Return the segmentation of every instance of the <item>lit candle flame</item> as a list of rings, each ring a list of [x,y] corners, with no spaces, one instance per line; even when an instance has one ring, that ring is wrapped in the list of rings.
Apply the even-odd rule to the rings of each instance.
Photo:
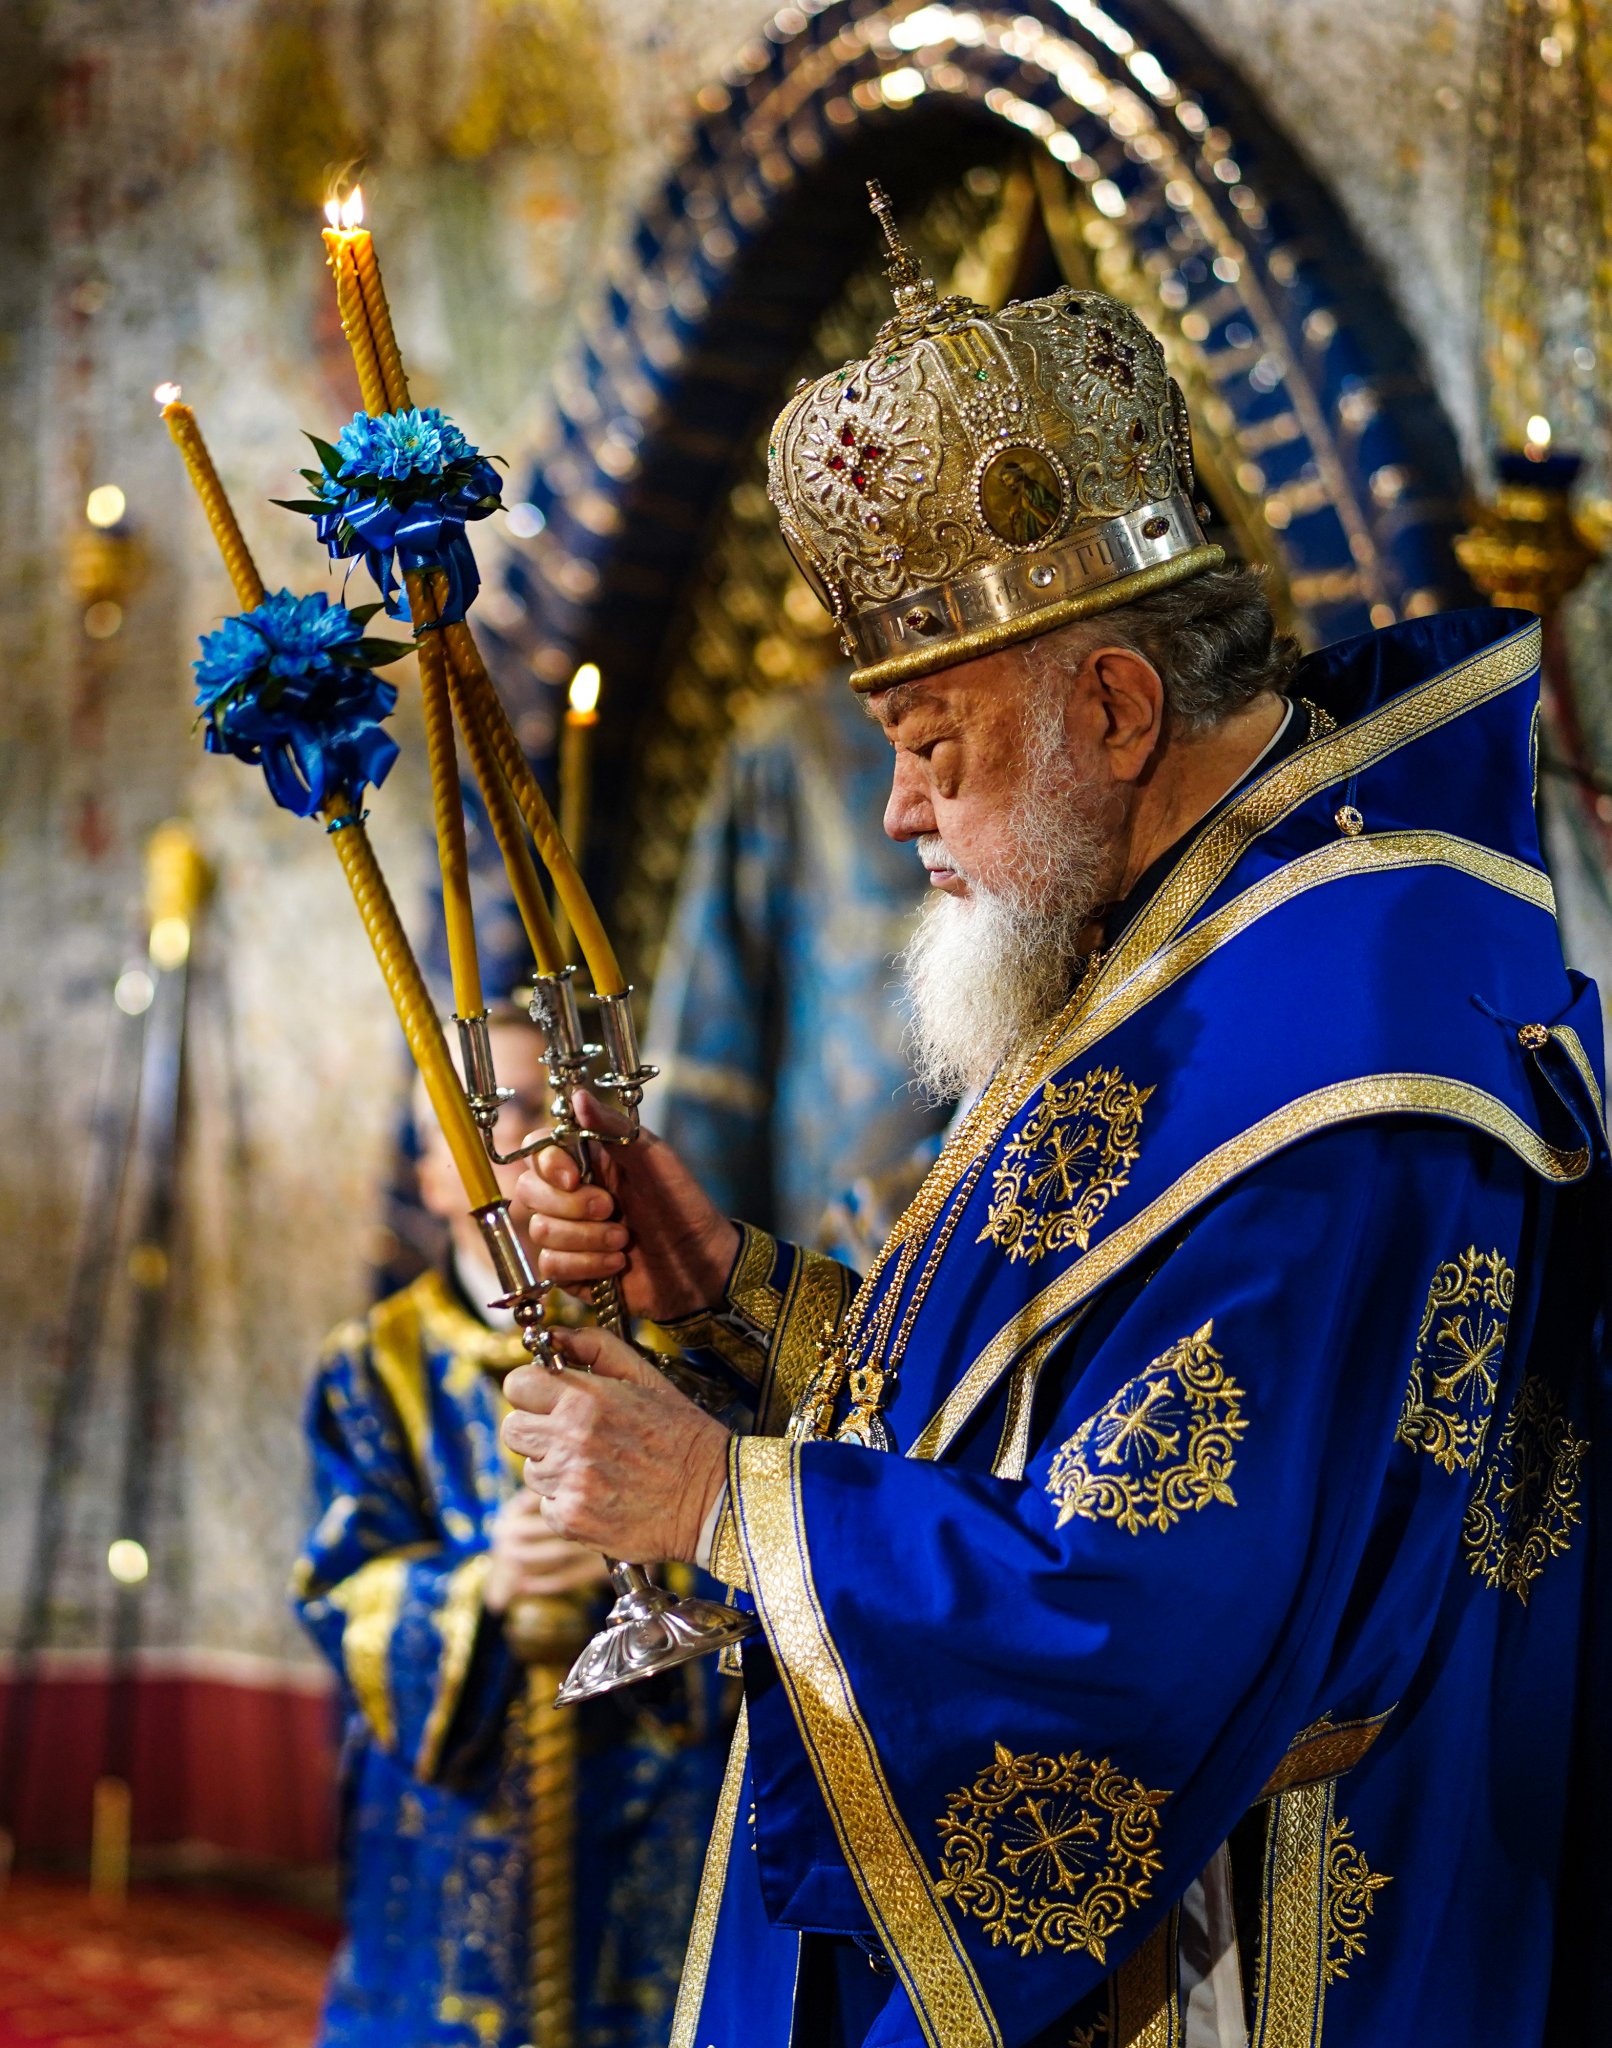
[[[181,394],[181,386],[176,382],[169,381],[158,385],[153,392],[153,398],[159,407],[165,408],[179,401]]]
[[[345,197],[332,196],[326,200],[323,210],[329,227],[334,230],[349,232],[361,226],[364,218],[362,191],[360,186],[355,186]]]
[[[590,716],[597,710],[601,687],[601,673],[597,664],[588,662],[579,666],[570,684],[568,698],[570,709],[579,715]]]
[[[1542,415],[1534,415],[1529,418],[1525,430],[1528,443],[1532,446],[1544,449],[1549,447],[1552,437],[1552,428],[1548,418]]]

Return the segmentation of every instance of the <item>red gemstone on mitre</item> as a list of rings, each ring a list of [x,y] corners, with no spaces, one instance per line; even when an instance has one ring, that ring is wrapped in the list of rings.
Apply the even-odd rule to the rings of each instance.
[[[859,468],[851,472],[851,481],[854,487],[860,491],[866,489],[867,479],[865,472]]]
[[[828,458],[827,467],[831,470],[837,472],[842,471],[845,467],[844,459],[838,455],[833,455]]]
[[[842,444],[849,447],[855,443],[855,433],[853,427],[849,424],[842,426],[839,438]]]
[[[882,448],[869,444],[862,449],[862,459],[869,462],[882,460],[885,452]]]

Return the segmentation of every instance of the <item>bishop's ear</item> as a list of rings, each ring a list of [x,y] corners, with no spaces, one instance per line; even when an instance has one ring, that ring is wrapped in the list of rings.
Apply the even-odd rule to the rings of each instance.
[[[1139,652],[1120,644],[1094,648],[1084,657],[1076,694],[1085,697],[1088,721],[1094,726],[1110,773],[1117,782],[1135,782],[1142,779],[1161,742],[1164,716],[1164,685],[1156,669]]]

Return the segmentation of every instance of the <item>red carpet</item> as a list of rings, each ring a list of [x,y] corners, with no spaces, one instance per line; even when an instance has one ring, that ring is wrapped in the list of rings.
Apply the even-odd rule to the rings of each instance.
[[[245,2043],[301,2048],[312,2040],[332,1942],[295,1925],[295,1917],[171,1893],[136,1891],[120,1913],[95,1910],[82,1887],[17,1878],[0,1899],[0,2048],[242,2048]]]

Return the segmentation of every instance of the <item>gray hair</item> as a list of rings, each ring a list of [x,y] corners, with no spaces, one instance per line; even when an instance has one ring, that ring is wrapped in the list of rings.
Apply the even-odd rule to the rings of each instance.
[[[1267,690],[1286,696],[1301,649],[1292,637],[1277,631],[1260,570],[1240,567],[1206,572],[1173,587],[1046,634],[1025,645],[1026,668],[1032,680],[1069,665],[1097,646],[1123,645],[1142,655],[1161,677],[1170,714],[1179,729],[1190,733],[1208,730]]]

